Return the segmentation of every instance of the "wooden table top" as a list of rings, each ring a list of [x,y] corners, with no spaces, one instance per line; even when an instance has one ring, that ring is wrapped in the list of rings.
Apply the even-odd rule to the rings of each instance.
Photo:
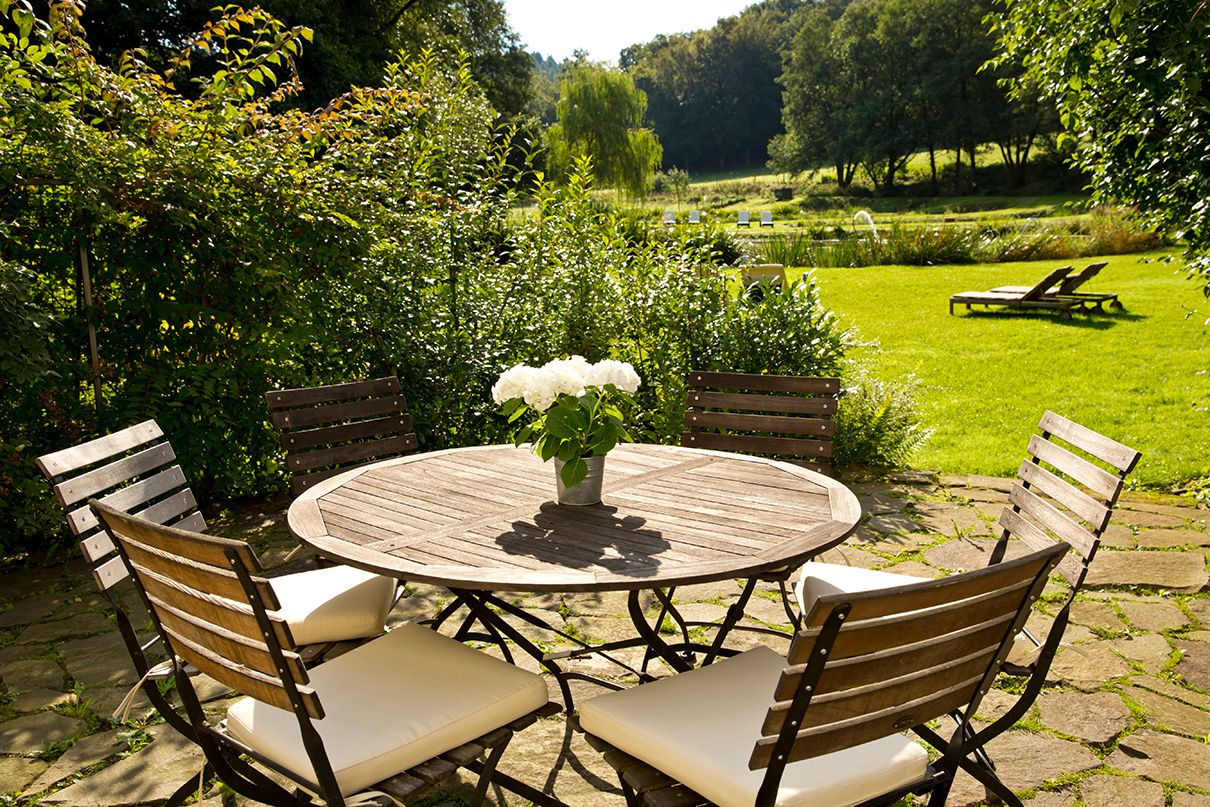
[[[291,530],[304,543],[326,557],[391,576],[455,588],[500,591],[581,591],[650,588],[744,577],[804,561],[845,539],[855,528],[861,513],[856,497],[841,483],[805,468],[760,458],[671,446],[628,444],[616,447],[606,458],[602,504],[588,507],[557,505],[553,464],[544,464],[525,447],[486,446],[417,454],[368,465],[320,483],[294,501],[287,516]]]

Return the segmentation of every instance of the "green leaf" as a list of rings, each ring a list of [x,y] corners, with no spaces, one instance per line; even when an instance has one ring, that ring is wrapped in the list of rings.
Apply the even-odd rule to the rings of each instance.
[[[569,462],[566,462],[562,469],[561,476],[563,483],[566,487],[572,487],[585,479],[587,475],[587,466],[583,459],[577,458]]]
[[[545,462],[555,457],[561,445],[561,441],[554,439],[548,434],[541,437],[535,447],[539,457]]]
[[[575,411],[560,403],[548,411],[546,418],[546,429],[549,434],[565,439],[570,439],[578,437],[582,431]]]

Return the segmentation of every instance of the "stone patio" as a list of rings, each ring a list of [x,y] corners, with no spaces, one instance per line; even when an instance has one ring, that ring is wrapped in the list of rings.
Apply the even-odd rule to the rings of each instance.
[[[989,746],[1003,778],[1032,807],[1135,805],[1139,807],[1210,807],[1210,596],[1207,592],[1210,512],[1178,497],[1125,494],[1078,602],[1047,687],[1028,718]],[[0,803],[111,807],[158,804],[200,770],[200,754],[139,702],[124,725],[114,721],[111,714],[135,679],[124,649],[81,561],[54,568],[22,568],[0,573]],[[824,555],[827,561],[932,576],[983,566],[993,541],[992,525],[1011,483],[1001,479],[905,472],[877,482],[854,482],[865,512],[863,524],[847,544]],[[561,717],[541,722],[515,738],[500,768],[536,786],[549,786],[571,805],[623,805],[611,771],[578,735],[568,733]],[[580,637],[603,640],[627,635],[624,595],[534,595],[517,600]],[[293,544],[283,526],[286,500],[276,500],[216,518],[216,531],[250,538],[269,566],[282,561]],[[740,591],[734,583],[725,583],[678,590],[677,601],[689,619],[717,621]],[[411,585],[392,618],[396,621],[431,615],[443,600],[442,591]],[[781,626],[786,616],[771,589],[756,597],[747,612],[750,623]],[[463,804],[467,781],[461,779],[419,802],[434,807]],[[983,790],[965,776],[956,783],[949,804],[980,805]],[[210,709],[221,714],[231,695],[213,682],[202,686]],[[993,717],[1013,700],[1008,692],[994,691],[984,700],[983,717]],[[215,787],[199,801],[209,807],[247,802]],[[587,658],[566,666],[612,677],[615,667]],[[497,792],[497,804],[520,805],[523,799]],[[589,697],[600,689],[576,684],[576,697]],[[1044,632],[1046,613],[1035,619]]]

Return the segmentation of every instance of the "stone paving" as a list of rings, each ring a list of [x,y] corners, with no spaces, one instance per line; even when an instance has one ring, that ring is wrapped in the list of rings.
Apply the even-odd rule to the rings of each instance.
[[[1029,716],[989,746],[1003,778],[1032,807],[1135,805],[1142,807],[1210,807],[1210,596],[1207,592],[1210,512],[1178,497],[1125,494],[1077,604],[1048,684]],[[35,804],[110,807],[159,804],[200,769],[200,754],[139,702],[122,725],[111,714],[135,678],[115,629],[81,562],[53,568],[24,568],[0,572],[0,805]],[[1006,498],[1009,480],[903,471],[883,480],[851,483],[863,502],[863,524],[847,543],[824,556],[829,561],[928,577],[984,566],[993,541],[992,524]],[[532,784],[551,787],[569,805],[623,805],[611,771],[559,717],[534,725],[513,741],[501,768]],[[629,635],[623,595],[533,595],[516,600],[572,634],[602,641]],[[269,565],[281,562],[292,544],[283,526],[284,500],[275,500],[216,519],[216,531],[249,537]],[[680,589],[675,598],[688,619],[720,620],[739,586],[726,583]],[[411,585],[391,618],[396,621],[430,615],[445,601],[441,590]],[[754,598],[746,618],[751,623],[782,626],[786,616],[771,589]],[[431,807],[463,804],[468,782],[462,778],[420,802]],[[979,805],[984,792],[964,776],[955,784],[950,805]],[[981,717],[992,718],[1013,700],[1008,691],[994,689],[985,700]],[[231,694],[210,681],[201,686],[211,710],[221,714]],[[199,797],[207,807],[247,803],[216,786]],[[611,677],[616,671],[600,660],[584,659],[567,666]],[[1034,621],[1042,632],[1053,604],[1043,603]],[[496,792],[498,804],[525,804],[516,796]],[[576,697],[589,697],[600,689],[576,684]]]

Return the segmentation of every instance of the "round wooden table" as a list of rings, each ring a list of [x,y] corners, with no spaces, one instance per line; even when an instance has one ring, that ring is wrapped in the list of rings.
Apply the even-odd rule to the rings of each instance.
[[[322,482],[300,496],[289,508],[288,523],[295,536],[321,555],[364,569],[459,590],[561,592],[649,589],[753,576],[769,570],[797,565],[844,540],[856,527],[861,509],[853,493],[837,481],[801,467],[767,459],[671,446],[624,444],[607,455],[602,504],[582,508],[556,504],[553,464],[544,463],[527,449],[503,445],[455,449],[407,456],[364,466]]]

